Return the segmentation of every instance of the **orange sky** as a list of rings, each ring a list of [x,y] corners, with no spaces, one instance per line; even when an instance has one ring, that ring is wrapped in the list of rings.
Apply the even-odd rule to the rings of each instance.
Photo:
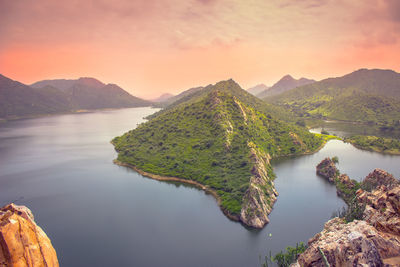
[[[194,86],[205,85],[225,79],[232,78],[245,88],[261,83],[270,85],[287,73],[297,78],[304,77],[318,79],[343,75],[359,68],[384,68],[400,72],[400,1],[396,0],[187,0],[113,0],[58,1],[50,0],[0,0],[0,73],[10,78],[29,84],[42,79],[94,77],[106,83],[116,83],[134,95],[146,98],[155,97],[165,92],[176,93]]]

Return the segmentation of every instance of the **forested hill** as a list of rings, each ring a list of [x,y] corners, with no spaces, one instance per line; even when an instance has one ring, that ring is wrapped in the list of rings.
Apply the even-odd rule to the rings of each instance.
[[[274,188],[273,180],[274,176],[269,160],[273,157],[292,154],[298,154],[314,151],[322,144],[322,140],[305,129],[281,121],[259,109],[253,98],[237,84],[232,80],[228,80],[206,87],[201,94],[159,114],[152,119],[120,137],[116,137],[113,142],[118,153],[118,161],[133,166],[145,172],[170,177],[176,177],[197,182],[212,190],[221,201],[220,205],[225,214],[253,227],[263,227],[268,221],[267,216],[271,210],[277,194]]]
[[[267,102],[286,108],[304,117],[313,117],[352,121],[371,122],[388,123],[392,123],[400,120],[400,74],[390,70],[373,69],[373,70],[364,69],[359,70],[344,76],[336,78],[331,78],[293,89],[279,95],[265,98]]]

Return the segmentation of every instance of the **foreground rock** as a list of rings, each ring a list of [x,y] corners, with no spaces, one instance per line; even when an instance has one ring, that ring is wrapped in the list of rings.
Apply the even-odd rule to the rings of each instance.
[[[356,202],[366,207],[362,212],[362,220],[357,220],[347,223],[343,219],[335,218],[326,223],[323,231],[317,234],[309,240],[307,250],[299,256],[297,263],[293,266],[325,266],[321,250],[326,258],[330,266],[400,266],[400,182],[391,175],[382,169],[374,169],[359,185],[361,188],[357,190],[354,197]],[[334,179],[336,186],[341,185],[337,192],[350,192],[355,190],[355,182],[346,175],[341,175]]]
[[[0,243],[1,247],[0,256],[0,266],[33,266],[44,266],[48,267],[59,266],[55,249],[53,247],[50,240],[41,228],[34,223],[34,218],[30,210],[23,206],[18,206],[14,204],[10,204],[0,208]]]
[[[392,235],[380,232],[374,227],[363,221],[356,220],[346,224],[341,218],[334,218],[326,223],[323,231],[319,233],[309,240],[308,247],[306,251],[298,257],[298,266],[325,266],[322,255],[319,251],[320,248],[331,266],[383,266],[400,255],[400,240],[399,236]]]

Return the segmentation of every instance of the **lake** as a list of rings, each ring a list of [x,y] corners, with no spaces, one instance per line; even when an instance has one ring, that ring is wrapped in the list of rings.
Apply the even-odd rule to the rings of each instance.
[[[400,157],[362,151],[340,141],[329,141],[325,147],[315,154],[276,160],[272,163],[278,177],[275,181],[279,196],[270,217],[271,222],[262,230],[250,230],[226,218],[219,209],[214,198],[194,188],[147,179],[127,168],[112,164],[117,155],[109,141],[114,137],[134,128],[156,110],[149,108],[134,108],[89,113],[52,116],[33,119],[13,121],[0,124],[0,204],[3,205],[11,201],[28,206],[34,213],[36,222],[45,230],[56,250],[61,266],[260,266],[260,259],[270,251],[274,254],[287,246],[306,241],[321,229],[333,212],[345,204],[337,197],[335,187],[315,175],[315,166],[326,156],[339,156],[339,169],[357,179],[364,177],[376,167],[384,168],[399,178]]]

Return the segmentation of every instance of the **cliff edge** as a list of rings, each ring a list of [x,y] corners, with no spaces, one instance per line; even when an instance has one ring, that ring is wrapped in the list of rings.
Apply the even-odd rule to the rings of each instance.
[[[349,179],[347,175],[339,173],[330,159],[324,159],[317,167],[318,173],[336,185],[339,196],[343,197],[349,206],[348,211],[356,206],[360,212],[357,220],[347,221],[348,217],[342,218],[335,217],[326,223],[323,230],[308,241],[308,248],[298,258],[297,262],[293,266],[364,266],[400,266],[400,182],[390,174],[383,170],[377,168],[372,172],[360,183]]]
[[[36,267],[40,266],[49,267],[58,267],[59,265],[55,249],[53,247],[50,240],[44,232],[35,222],[32,212],[26,207],[13,204],[10,204],[0,208],[0,243],[1,247],[0,254],[0,266],[27,267]]]

